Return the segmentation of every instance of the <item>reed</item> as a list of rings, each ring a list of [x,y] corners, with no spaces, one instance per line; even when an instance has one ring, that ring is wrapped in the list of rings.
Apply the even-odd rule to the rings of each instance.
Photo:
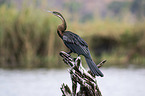
[[[15,7],[7,7],[7,5],[2,5],[0,8],[0,67],[7,68],[34,68],[43,67],[47,68],[58,67],[62,67],[66,66],[62,62],[61,58],[59,56],[59,51],[63,50],[67,51],[66,47],[64,47],[63,43],[57,35],[56,31],[57,25],[61,23],[61,21],[55,17],[37,8],[33,7],[27,8],[23,8],[19,10]],[[96,62],[100,62],[100,60],[107,59],[108,61],[108,66],[116,65],[133,64],[140,64],[141,66],[145,66],[145,58],[144,60],[145,54],[145,26],[144,28],[145,23],[132,24],[124,22],[120,22],[112,20],[108,20],[94,19],[94,21],[82,23],[78,23],[78,21],[70,22],[68,20],[68,29],[76,33],[85,39],[87,42],[94,58],[93,60],[96,60]]]
[[[29,8],[28,10],[27,8],[20,10],[14,7],[9,8],[5,5],[4,5],[0,7],[0,17],[1,15],[0,22],[0,66],[5,67],[18,67],[22,68],[43,67],[43,66],[47,67],[51,65],[51,66],[55,66],[59,63],[55,61],[59,58],[56,55],[58,51],[62,49],[60,42],[56,36],[57,36],[55,31],[56,31],[57,22],[56,18],[55,18],[39,9]]]

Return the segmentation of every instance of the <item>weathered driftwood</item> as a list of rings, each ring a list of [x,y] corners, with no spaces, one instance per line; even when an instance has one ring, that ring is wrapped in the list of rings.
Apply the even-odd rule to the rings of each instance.
[[[81,58],[79,57],[75,58],[71,57],[72,56],[63,51],[61,51],[60,54],[61,57],[63,57],[63,61],[72,68],[69,69],[70,76],[71,74],[72,86],[72,93],[69,87],[67,87],[69,86],[64,84],[61,86],[61,90],[63,94],[62,96],[102,96],[98,86],[97,83],[95,76],[90,72],[92,71],[86,71],[82,65],[81,60]],[[102,62],[97,65],[99,69],[106,61],[107,60],[103,60]],[[77,86],[77,84],[80,84],[80,91],[78,92],[76,92]]]

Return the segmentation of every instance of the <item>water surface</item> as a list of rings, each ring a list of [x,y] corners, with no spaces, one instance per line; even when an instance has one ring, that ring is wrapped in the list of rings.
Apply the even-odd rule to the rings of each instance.
[[[42,69],[34,70],[8,70],[0,69],[0,96],[61,96],[60,86],[64,83],[69,85],[70,89],[71,87],[71,82],[69,74],[67,70],[68,69],[62,70],[55,70],[57,69],[49,70]],[[107,69],[101,69],[105,76],[103,78],[99,77],[97,77],[99,87],[101,91],[103,96],[145,96],[145,69],[121,69],[113,68],[109,68]]]

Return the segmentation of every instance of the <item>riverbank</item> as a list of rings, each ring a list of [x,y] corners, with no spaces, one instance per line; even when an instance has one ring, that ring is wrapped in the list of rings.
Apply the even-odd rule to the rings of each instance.
[[[42,68],[61,68],[66,67],[59,55],[60,50],[69,51],[64,45],[62,41],[58,36],[56,31],[57,27],[61,22],[58,18],[39,9],[34,7],[26,8],[25,7],[20,10],[13,6],[1,5],[0,8],[0,17],[1,15],[0,24],[0,68],[21,68],[25,69]],[[128,66],[128,64],[132,64],[138,67],[145,67],[145,42],[144,44],[145,38],[145,21],[133,23],[111,19],[106,18],[104,19],[100,19],[97,17],[92,21],[80,22],[76,20],[71,22],[68,18],[66,18],[68,26],[68,30],[70,30],[75,33],[81,36],[88,44],[94,61],[97,63],[105,59],[107,60],[106,66]]]

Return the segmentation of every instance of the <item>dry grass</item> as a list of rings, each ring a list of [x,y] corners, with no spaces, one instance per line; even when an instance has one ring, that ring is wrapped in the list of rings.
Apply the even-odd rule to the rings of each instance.
[[[56,31],[57,25],[62,22],[57,18],[39,9],[33,7],[28,9],[29,8],[23,8],[21,11],[14,7],[10,7],[10,8],[5,5],[0,6],[0,67],[8,68],[27,68],[48,67],[46,68],[55,67],[63,67],[62,61],[58,54],[62,50],[67,50],[63,43],[57,35]],[[87,41],[93,55],[101,60],[106,58],[109,62],[107,63],[117,65],[118,63],[123,64],[135,63],[136,64],[145,64],[145,42],[144,44],[145,38],[145,30],[144,23],[140,23],[135,25],[127,24],[129,23],[115,21],[106,19],[107,20],[103,20],[97,19],[92,22],[78,23],[77,21],[73,22],[68,22],[68,29],[78,34],[82,37]],[[109,43],[109,46],[112,46],[106,53],[105,48],[99,57],[95,52],[100,45],[102,44],[106,45],[108,43],[103,39],[107,40],[111,40],[117,43]],[[101,43],[96,41],[100,40]]]

